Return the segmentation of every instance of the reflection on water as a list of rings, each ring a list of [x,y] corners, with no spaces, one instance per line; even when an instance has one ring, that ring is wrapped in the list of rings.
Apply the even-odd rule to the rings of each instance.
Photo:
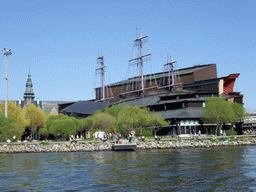
[[[256,146],[245,146],[247,147],[212,148],[149,150],[144,150],[132,152],[115,152],[111,151],[93,152],[69,153],[51,153],[29,154],[0,154],[0,187],[2,191],[17,190],[24,191],[61,191],[65,190],[82,191],[183,191],[256,191],[256,165],[255,161],[256,155]]]

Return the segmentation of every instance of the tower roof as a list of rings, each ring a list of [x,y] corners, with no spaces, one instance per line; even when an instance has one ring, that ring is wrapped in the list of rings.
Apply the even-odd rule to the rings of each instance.
[[[30,71],[29,72],[26,85],[26,89],[24,95],[24,99],[29,98],[35,99],[33,98],[35,98],[35,94],[34,94],[33,90],[32,86],[33,87],[31,76]]]

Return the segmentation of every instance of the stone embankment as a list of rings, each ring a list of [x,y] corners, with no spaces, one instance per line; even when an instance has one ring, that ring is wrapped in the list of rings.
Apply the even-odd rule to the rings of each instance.
[[[52,152],[72,152],[95,151],[103,151],[112,150],[112,143],[108,142],[103,143],[101,142],[79,142],[75,144],[71,144],[68,142],[59,142],[53,143],[41,142],[33,142],[31,143],[9,143],[11,144],[4,143],[0,144],[0,153],[29,153]],[[239,138],[229,137],[231,138],[221,139],[216,138],[200,140],[185,140],[177,141],[179,140],[159,141],[156,142],[154,141],[137,142],[137,150],[144,149],[162,149],[189,148],[210,147],[233,146],[252,145],[256,145],[256,138]]]

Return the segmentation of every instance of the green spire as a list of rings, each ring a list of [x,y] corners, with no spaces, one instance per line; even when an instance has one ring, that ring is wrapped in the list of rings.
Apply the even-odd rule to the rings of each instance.
[[[34,91],[33,93],[33,89],[32,86],[33,88],[31,77],[30,70],[29,68],[28,80],[27,78],[26,89],[24,95],[24,100],[25,98],[26,105],[28,105],[32,103],[33,103],[35,96]]]

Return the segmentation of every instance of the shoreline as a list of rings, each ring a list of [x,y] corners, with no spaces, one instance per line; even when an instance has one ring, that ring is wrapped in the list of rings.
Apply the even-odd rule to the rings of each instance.
[[[112,150],[113,142],[106,141],[105,143],[101,142],[79,141],[75,144],[71,144],[68,142],[47,142],[15,143],[0,143],[0,154],[13,153],[39,153],[62,152],[75,152],[98,151],[108,151]],[[256,136],[235,136],[233,137],[220,137],[202,138],[198,140],[184,139],[180,140],[174,139],[166,139],[158,141],[147,140],[143,142],[137,142],[137,150],[158,149],[166,149],[189,148],[203,148],[218,147],[239,146],[256,145]]]

